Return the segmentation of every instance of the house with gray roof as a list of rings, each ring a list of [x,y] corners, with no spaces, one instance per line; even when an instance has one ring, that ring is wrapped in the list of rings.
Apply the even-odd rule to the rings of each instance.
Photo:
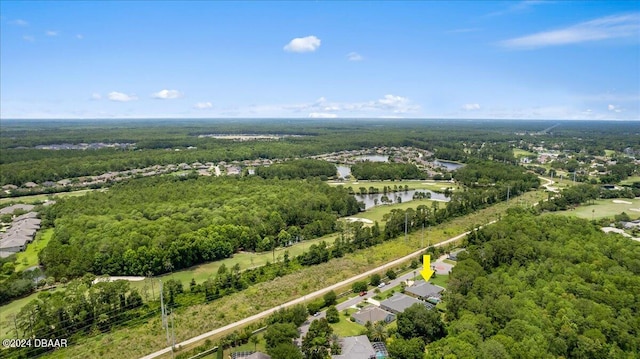
[[[7,257],[13,253],[25,250],[27,244],[32,242],[38,229],[40,228],[41,220],[37,218],[37,213],[33,212],[29,212],[14,218],[11,225],[6,232],[0,234],[0,257]]]
[[[341,341],[342,353],[339,355],[331,355],[332,359],[383,359],[389,357],[384,343],[371,343],[366,335],[359,335],[361,336],[344,337]]]
[[[35,207],[34,205],[22,204],[16,204],[0,209],[0,215],[7,214],[11,214],[16,210],[31,211]]]
[[[389,323],[395,320],[395,315],[387,311],[376,306],[368,306],[353,314],[352,317],[355,322],[361,325],[366,325],[367,322],[373,323],[378,322],[382,322]]]
[[[395,293],[392,297],[381,302],[379,307],[385,310],[394,314],[402,313],[403,312],[412,305],[417,304],[423,305],[430,309],[434,307],[431,303],[424,302],[413,297],[400,293]]]
[[[231,354],[231,358],[234,359],[271,359],[271,356],[268,355],[261,352],[238,352]]]
[[[421,281],[417,281],[412,285],[405,288],[405,293],[416,298],[424,300],[431,297],[440,298],[440,293],[445,289],[422,280]]]

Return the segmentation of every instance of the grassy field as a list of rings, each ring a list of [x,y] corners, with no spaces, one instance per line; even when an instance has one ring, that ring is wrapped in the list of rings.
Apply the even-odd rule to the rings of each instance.
[[[537,156],[538,155],[532,152],[517,148],[514,148],[513,150],[513,154],[515,158],[528,157],[532,158],[536,158]]]
[[[365,330],[365,327],[354,322],[351,322],[350,318],[341,314],[340,317],[340,321],[337,323],[330,324],[333,329],[334,329],[334,333],[342,337],[351,336],[355,336],[360,335],[363,330]]]
[[[573,210],[570,210],[558,212],[553,212],[561,215],[578,217],[588,219],[596,219],[608,217],[611,218],[614,216],[623,212],[627,213],[632,219],[640,218],[640,199],[633,199],[621,198],[619,199],[610,199],[596,200],[595,204],[587,205],[582,205]],[[624,203],[615,203],[614,200],[619,201],[629,202],[632,204]]]
[[[382,220],[385,214],[390,213],[394,209],[401,209],[405,210],[409,208],[415,208],[420,205],[423,204],[430,206],[433,201],[425,199],[421,199],[419,200],[415,200],[403,202],[398,204],[380,205],[365,211],[352,216],[350,217],[356,218],[360,218],[367,219],[373,221],[378,221],[381,225],[383,224]],[[444,204],[439,205],[444,207]]]
[[[69,192],[63,192],[52,194],[42,194],[26,196],[6,198],[1,198],[0,203],[5,203],[10,202],[30,204],[35,203],[43,202],[46,200],[51,200],[57,198],[69,197],[80,196],[84,195],[89,192],[94,191],[93,189],[89,189],[85,190],[81,190]]]
[[[615,151],[613,150],[605,150],[605,156],[611,157],[611,156],[615,154]]]
[[[192,268],[156,277],[148,278],[142,281],[137,281],[131,282],[131,287],[141,290],[145,287],[151,288],[151,281],[174,279],[180,280],[183,284],[187,285],[193,277],[197,283],[205,282],[208,278],[215,276],[219,268],[223,263],[228,269],[238,264],[242,270],[265,265],[267,261],[273,263],[274,261],[274,253],[270,252],[257,253],[249,252],[243,252],[232,255],[233,257],[192,267]],[[339,234],[332,234],[323,237],[301,242],[286,248],[279,248],[275,250],[275,261],[282,260],[285,251],[288,251],[290,256],[294,257],[303,253],[312,245],[325,240],[330,246]]]
[[[25,269],[33,266],[38,265],[38,254],[42,249],[46,247],[51,238],[53,234],[53,228],[49,228],[42,231],[38,232],[35,239],[32,243],[28,245],[25,251],[17,253],[16,258],[16,271],[21,271]]]
[[[22,307],[28,303],[32,300],[37,298],[39,292],[30,295],[26,297],[14,300],[8,304],[0,307],[0,338],[15,338],[15,334],[14,325],[12,319],[14,315],[18,314]],[[54,291],[57,289],[54,288],[50,291]]]
[[[620,182],[620,184],[625,185],[630,185],[635,182],[640,182],[640,176],[634,176],[627,178],[627,179]]]

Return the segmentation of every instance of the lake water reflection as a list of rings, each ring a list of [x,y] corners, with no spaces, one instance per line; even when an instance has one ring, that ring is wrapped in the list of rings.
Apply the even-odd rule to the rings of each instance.
[[[405,202],[413,200],[413,196],[415,192],[427,192],[431,194],[431,199],[438,200],[446,202],[450,201],[450,198],[445,197],[445,195],[441,193],[437,193],[432,191],[422,189],[420,190],[412,190],[389,193],[386,196],[392,201],[389,203],[398,203],[397,197],[401,197],[401,202]],[[356,195],[355,194],[355,198],[359,201],[365,203],[365,209],[368,209],[374,207],[377,199],[378,206],[384,203],[381,200],[384,195],[382,192],[378,194]]]

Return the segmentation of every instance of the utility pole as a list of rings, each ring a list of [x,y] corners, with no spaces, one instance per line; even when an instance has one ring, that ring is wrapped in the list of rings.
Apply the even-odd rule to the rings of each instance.
[[[424,223],[422,224],[421,237],[421,248],[424,248]]]
[[[165,329],[166,333],[166,337],[168,345],[172,344],[171,343],[169,336],[169,327],[167,319],[167,310],[165,306],[164,307],[163,292],[163,287],[162,282],[163,281],[159,280],[160,284],[160,291],[161,307],[162,323],[163,329]]]
[[[405,213],[405,243],[407,240],[407,220],[408,216],[406,212]]]
[[[171,315],[171,319],[172,337],[172,358],[174,357],[175,353],[175,333],[174,314],[172,310]]]
[[[509,201],[510,195],[510,186],[508,186],[507,197],[507,202]]]
[[[573,182],[575,185],[576,177],[576,171],[574,171],[573,174]]]

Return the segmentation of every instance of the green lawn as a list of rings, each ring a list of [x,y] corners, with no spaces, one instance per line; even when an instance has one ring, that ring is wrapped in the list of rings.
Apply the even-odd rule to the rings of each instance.
[[[634,199],[621,198],[617,199],[610,199],[596,200],[595,204],[581,205],[574,210],[570,210],[558,212],[553,212],[555,213],[568,216],[573,216],[588,219],[596,219],[608,217],[612,217],[623,212],[627,213],[632,219],[640,218],[640,199]],[[615,203],[614,200],[619,201],[629,202],[632,204],[624,203]]]
[[[51,238],[53,234],[53,228],[49,228],[39,232],[38,233],[33,243],[27,245],[26,251],[17,253],[16,258],[16,266],[15,270],[20,271],[33,266],[38,265],[38,254],[42,249],[46,247]]]
[[[449,279],[449,275],[447,274],[438,274],[434,276],[428,281],[431,283],[442,287],[447,288],[448,283]]]
[[[184,285],[188,285],[192,278],[199,283],[206,281],[209,277],[215,277],[219,268],[223,263],[228,269],[239,263],[241,270],[265,265],[267,261],[274,262],[274,254],[271,252],[256,253],[250,252],[235,253],[231,258],[199,265],[191,268],[141,281],[135,281],[131,282],[131,287],[141,289],[145,287],[151,290],[151,279],[155,280],[159,278],[163,280],[174,279],[180,280]],[[330,246],[337,237],[337,234],[331,234],[320,238],[304,241],[286,248],[278,248],[275,252],[275,261],[282,261],[285,250],[289,252],[290,257],[294,257],[299,255],[306,251],[312,244],[316,244],[324,240]]]
[[[22,307],[31,301],[37,298],[39,291],[26,297],[14,300],[7,304],[0,307],[0,338],[16,338],[15,334],[14,325],[12,319],[14,315],[18,314]],[[54,291],[57,289],[54,288],[50,291]]]
[[[640,182],[640,176],[634,176],[627,178],[627,179],[620,182],[621,185],[630,185],[635,182]]]
[[[417,200],[414,200],[401,203],[397,203],[386,205],[382,205],[376,206],[370,209],[350,217],[368,219],[372,221],[377,221],[382,225],[382,220],[384,215],[390,212],[394,209],[400,209],[415,208],[420,205],[423,204],[430,206],[433,201],[426,199],[421,199]],[[444,202],[439,206],[444,207]]]
[[[363,330],[364,332],[365,327],[355,322],[351,322],[349,318],[341,314],[340,317],[340,321],[337,323],[330,324],[333,329],[335,334],[339,335],[340,337],[355,336],[360,335]]]
[[[536,158],[537,156],[538,155],[534,153],[529,151],[517,148],[515,148],[514,147],[513,152],[514,157],[518,158],[523,157],[529,157]]]
[[[89,192],[94,191],[94,189],[88,189],[86,190],[81,190],[69,192],[63,192],[51,194],[40,194],[27,196],[4,198],[0,198],[0,203],[5,203],[10,202],[30,204],[40,202],[44,202],[45,200],[59,198],[67,197],[80,196],[84,195]]]
[[[610,157],[615,154],[615,150],[605,150],[605,156]]]

